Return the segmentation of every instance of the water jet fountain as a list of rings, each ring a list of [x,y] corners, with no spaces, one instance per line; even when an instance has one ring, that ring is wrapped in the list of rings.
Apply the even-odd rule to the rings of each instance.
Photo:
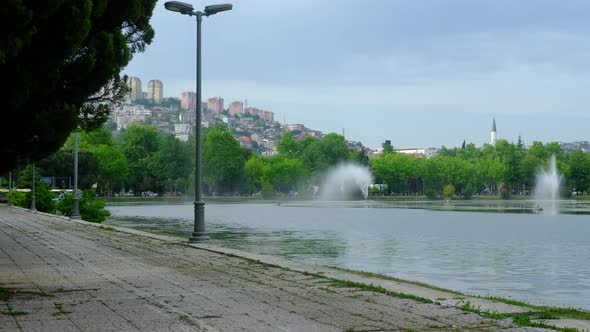
[[[549,167],[546,169],[540,168],[537,174],[534,193],[535,201],[535,210],[548,214],[556,214],[560,211],[558,205],[560,197],[560,192],[563,175],[559,174],[557,170],[555,155],[552,155],[549,162]]]
[[[360,165],[349,163],[341,164],[328,171],[326,176],[320,187],[320,200],[348,200],[355,199],[353,198],[360,194],[366,201],[369,186],[373,181],[373,177],[368,168]]]

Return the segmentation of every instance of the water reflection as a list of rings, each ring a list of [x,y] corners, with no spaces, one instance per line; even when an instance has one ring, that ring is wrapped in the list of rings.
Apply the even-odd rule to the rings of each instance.
[[[386,274],[397,277],[424,282],[472,294],[509,297],[534,303],[578,307],[590,309],[590,244],[587,239],[590,229],[589,217],[566,214],[552,216],[531,214],[528,201],[505,202],[497,201],[453,203],[452,209],[443,202],[389,202],[361,201],[357,202],[301,202],[284,204],[208,204],[206,209],[207,227],[212,243],[252,252],[287,257],[307,262]],[[144,205],[140,206],[109,206],[113,216],[108,223],[130,227],[187,238],[192,230],[193,205]],[[529,209],[527,213],[479,213],[472,210],[490,211],[494,209],[514,212]]]

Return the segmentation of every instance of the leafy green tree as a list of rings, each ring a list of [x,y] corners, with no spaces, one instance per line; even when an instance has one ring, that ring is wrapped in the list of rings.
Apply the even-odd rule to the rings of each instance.
[[[177,138],[170,134],[162,137],[159,144],[160,148],[154,155],[152,159],[154,164],[150,167],[153,169],[153,174],[157,177],[158,183],[158,187],[167,186],[169,191],[172,191],[176,179],[183,178],[188,178],[190,173],[194,170],[194,162],[192,156],[194,151],[190,150],[190,145],[177,139]]]
[[[471,170],[472,168],[470,163],[466,161],[459,158],[448,157],[442,156],[438,156],[434,158],[431,158],[431,162],[434,162],[438,164],[437,168],[439,171],[440,182],[448,184],[454,184],[460,191],[469,178],[473,176]]]
[[[127,160],[120,148],[107,145],[101,144],[92,148],[92,153],[97,162],[97,192],[110,191],[117,191],[123,183],[127,182],[128,172],[129,172]]]
[[[369,166],[369,159],[364,148],[364,146],[360,151],[350,150],[349,155],[349,160],[357,163],[360,165],[365,166]]]
[[[270,159],[268,165],[265,169],[264,178],[265,182],[269,182],[272,184],[276,191],[287,193],[291,190],[295,190],[299,182],[303,179],[305,172],[301,160],[296,159],[284,158],[279,157]]]
[[[590,154],[579,151],[575,151],[568,154],[568,163],[570,171],[570,178],[572,189],[574,189],[578,192],[581,192],[585,190],[590,187]]]
[[[0,172],[12,169],[17,165],[45,158],[59,149],[73,129],[79,126],[87,130],[99,127],[108,118],[109,108],[104,102],[120,100],[127,89],[120,72],[130,61],[134,53],[142,51],[152,40],[154,32],[149,23],[156,0],[137,0],[35,1],[13,0],[4,3],[0,16],[2,35],[0,39],[0,70],[3,80],[10,83],[3,88],[3,123],[10,123],[13,135],[0,146],[3,161],[0,165]]]
[[[543,161],[535,155],[529,153],[525,156],[520,164],[519,168],[519,172],[521,181],[521,184],[526,186],[526,187],[530,188],[534,186],[536,174],[537,174],[539,167],[543,165]]]
[[[548,159],[550,157],[550,153],[546,149],[542,142],[536,141],[534,141],[530,147],[529,147],[527,155],[530,155],[544,161]]]
[[[298,156],[301,152],[299,144],[295,140],[291,132],[286,132],[281,135],[279,143],[277,145],[277,149],[280,154],[284,156],[292,158]]]
[[[457,149],[454,148],[450,149],[444,146],[444,145],[438,150],[438,154],[439,156],[454,157],[457,155]]]
[[[153,168],[155,164],[153,158],[155,154],[159,149],[160,135],[156,127],[148,125],[141,125],[133,124],[123,133],[123,144],[122,149],[128,163],[129,173],[128,185],[136,192],[155,190],[157,186],[157,180],[154,174]]]
[[[377,183],[386,183],[389,190],[398,193],[407,192],[407,179],[411,177],[416,177],[418,174],[416,167],[416,159],[413,157],[405,154],[397,153],[390,154],[385,154],[377,158],[372,159],[370,162],[371,167]]]
[[[457,151],[457,156],[465,160],[469,161],[473,163],[478,159],[480,158],[480,154],[481,154],[480,150],[476,148],[476,147],[473,143],[465,144],[465,148]]]
[[[489,189],[490,191],[495,192],[501,183],[505,180],[507,171],[506,167],[497,156],[491,158],[481,158],[476,164],[476,170],[475,174],[477,177],[477,181],[485,187]]]
[[[255,156],[253,156],[245,163],[244,170],[249,188],[249,192],[257,191],[261,187],[265,171],[266,166],[262,158]]]
[[[474,195],[475,191],[475,188],[471,181],[469,181],[462,190],[461,193],[465,199],[469,199],[470,198]]]
[[[261,193],[262,197],[266,199],[270,199],[274,197],[275,193],[275,192],[271,183],[267,182],[265,182],[262,184]]]
[[[333,133],[331,133],[326,135],[320,140],[313,141],[302,150],[301,159],[306,167],[314,173],[317,173],[348,159],[349,151],[343,136]]]
[[[383,146],[383,155],[390,154],[394,153],[394,150],[392,145],[391,144],[387,144]]]
[[[42,169],[41,173],[43,176],[61,178],[63,179],[68,178],[67,182],[63,181],[63,185],[70,184],[73,186],[74,172],[74,150],[64,147],[52,155],[42,160],[36,164]],[[97,181],[98,166],[94,155],[87,149],[86,148],[78,150],[78,184],[81,189],[91,188]],[[62,187],[61,183],[58,183],[57,187]]]
[[[235,189],[235,185],[243,175],[243,169],[245,161],[243,152],[239,144],[224,125],[218,125],[208,132],[204,138],[202,144],[202,161],[203,179],[210,191],[219,192],[230,192]]]
[[[111,133],[105,127],[101,127],[91,132],[79,132],[79,147],[90,149],[95,146],[102,145],[112,146],[114,144]],[[70,140],[68,138],[68,143]]]
[[[32,165],[27,165],[19,172],[18,172],[16,184],[18,188],[32,188],[33,174],[33,169]],[[36,164],[35,171],[35,183],[39,183],[41,176],[41,170]]]
[[[565,153],[563,149],[559,143],[557,142],[550,142],[545,145],[545,151],[547,152],[548,156],[548,157],[555,156],[558,163],[561,163],[565,161]]]
[[[500,159],[506,168],[506,177],[505,179],[511,188],[518,187],[519,183],[521,182],[520,179],[519,165],[524,157],[524,155],[520,153],[516,145],[510,143],[505,140],[498,140],[495,147],[498,155]]]

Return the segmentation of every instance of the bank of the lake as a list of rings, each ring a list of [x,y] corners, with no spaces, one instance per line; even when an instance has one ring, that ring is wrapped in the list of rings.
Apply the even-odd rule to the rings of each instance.
[[[248,204],[210,201],[206,207],[207,226],[212,243],[250,252],[297,259],[304,262],[383,274],[399,278],[418,281],[474,295],[503,297],[530,302],[534,304],[590,309],[590,265],[587,260],[590,255],[590,248],[586,236],[590,231],[588,215],[540,215],[528,213],[488,213],[415,208],[398,208],[388,202],[336,202],[321,204],[314,202],[293,202]],[[125,226],[183,237],[187,237],[192,228],[193,212],[191,202],[181,205],[163,205],[109,206],[112,214],[108,224]]]

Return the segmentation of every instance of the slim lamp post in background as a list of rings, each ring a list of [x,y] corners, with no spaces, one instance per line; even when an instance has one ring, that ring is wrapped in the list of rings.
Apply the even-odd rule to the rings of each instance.
[[[69,219],[73,219],[80,220],[81,218],[79,213],[79,209],[78,186],[78,128],[74,132],[74,186],[73,209],[72,214]]]
[[[30,210],[33,211],[37,211],[36,208],[35,186],[35,163],[33,160],[32,167],[33,167],[32,174],[33,178],[32,179],[32,188],[31,205]]]
[[[9,171],[9,188],[8,201],[8,205],[9,207],[12,206],[12,182],[11,171]]]
[[[201,61],[201,24],[203,15],[208,16],[213,15],[219,12],[231,10],[232,4],[223,4],[206,6],[203,12],[199,11],[194,12],[193,5],[177,1],[167,1],[164,5],[167,10],[178,12],[184,15],[196,16],[197,28],[197,60],[196,77],[197,75],[196,92],[197,96],[195,134],[196,138],[196,156],[194,218],[194,229],[192,235],[189,239],[189,242],[207,242],[208,238],[205,227],[204,210],[205,203],[202,199],[202,190],[201,186],[202,178],[201,155]]]

